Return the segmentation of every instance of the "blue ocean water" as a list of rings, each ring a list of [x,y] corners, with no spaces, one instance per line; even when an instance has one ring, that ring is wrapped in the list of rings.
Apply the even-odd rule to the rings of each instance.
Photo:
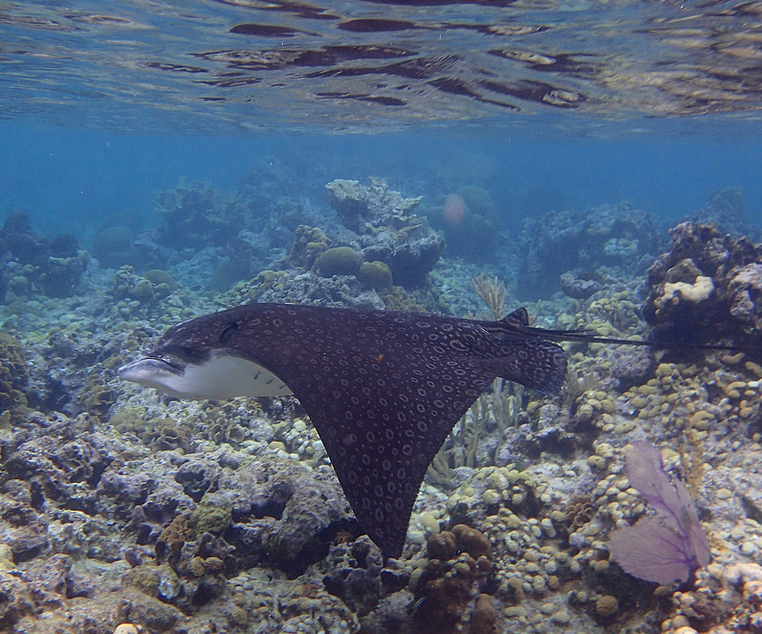
[[[514,230],[522,219],[554,210],[580,210],[602,204],[626,201],[670,223],[688,216],[705,204],[714,190],[738,186],[742,191],[749,224],[762,222],[762,145],[747,122],[741,126],[749,135],[729,135],[729,123],[723,122],[717,135],[708,121],[701,134],[659,135],[651,132],[608,139],[569,136],[479,129],[427,131],[425,124],[398,133],[380,132],[367,135],[305,134],[287,136],[270,133],[243,136],[175,135],[115,134],[69,128],[54,127],[22,121],[4,121],[0,126],[4,149],[0,159],[0,215],[5,216],[17,209],[29,214],[39,233],[50,236],[66,231],[87,239],[90,232],[111,224],[127,224],[139,229],[157,221],[154,199],[157,192],[175,187],[181,178],[188,182],[207,181],[220,191],[234,190],[248,168],[258,160],[294,156],[325,166],[327,182],[335,178],[361,179],[371,175],[382,176],[411,196],[425,193],[425,179],[437,168],[445,172],[454,165],[471,172],[472,183],[484,187],[493,197],[503,227]],[[417,190],[410,183],[417,178],[422,188]]]

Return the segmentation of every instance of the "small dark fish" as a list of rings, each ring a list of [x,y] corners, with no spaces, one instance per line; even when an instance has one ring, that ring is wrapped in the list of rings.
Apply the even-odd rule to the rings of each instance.
[[[547,394],[556,395],[565,381],[567,362],[562,348],[550,339],[641,345],[654,345],[646,342],[596,337],[583,331],[557,331],[528,327],[527,311],[521,308],[497,323],[421,313],[335,309],[299,305],[251,304],[197,318],[171,327],[147,356],[118,369],[120,377],[178,397],[224,399],[239,395],[258,396],[294,395],[299,400],[320,435],[344,491],[359,522],[386,556],[401,555],[412,508],[426,470],[454,425],[498,376]]]

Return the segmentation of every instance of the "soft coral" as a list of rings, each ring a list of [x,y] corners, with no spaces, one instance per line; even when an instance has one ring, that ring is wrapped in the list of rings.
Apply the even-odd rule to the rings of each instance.
[[[707,537],[699,521],[694,504],[682,482],[671,478],[664,469],[660,452],[646,441],[637,441],[626,449],[626,472],[631,485],[643,495],[657,514],[652,518],[641,518],[634,526],[621,528],[611,534],[607,545],[615,561],[628,573],[636,577],[661,584],[686,581],[691,573],[709,563],[710,549]]]

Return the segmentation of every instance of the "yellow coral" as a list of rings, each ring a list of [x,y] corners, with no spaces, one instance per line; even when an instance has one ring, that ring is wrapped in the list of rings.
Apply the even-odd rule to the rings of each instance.
[[[654,303],[658,309],[662,307],[668,302],[677,303],[681,300],[687,301],[691,303],[698,303],[709,298],[715,288],[712,278],[707,276],[698,276],[693,284],[682,282],[666,283],[664,286],[664,292],[662,297],[656,299]]]

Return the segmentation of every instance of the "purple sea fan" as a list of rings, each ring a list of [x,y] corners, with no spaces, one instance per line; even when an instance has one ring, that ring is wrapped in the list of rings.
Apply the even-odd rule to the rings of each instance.
[[[626,472],[631,485],[645,497],[656,513],[655,518],[641,518],[634,526],[617,529],[609,537],[608,546],[613,558],[627,573],[644,580],[663,584],[686,581],[692,572],[707,565],[710,559],[710,549],[707,537],[699,521],[694,504],[682,482],[671,478],[664,469],[660,452],[646,441],[636,441],[626,452]]]

